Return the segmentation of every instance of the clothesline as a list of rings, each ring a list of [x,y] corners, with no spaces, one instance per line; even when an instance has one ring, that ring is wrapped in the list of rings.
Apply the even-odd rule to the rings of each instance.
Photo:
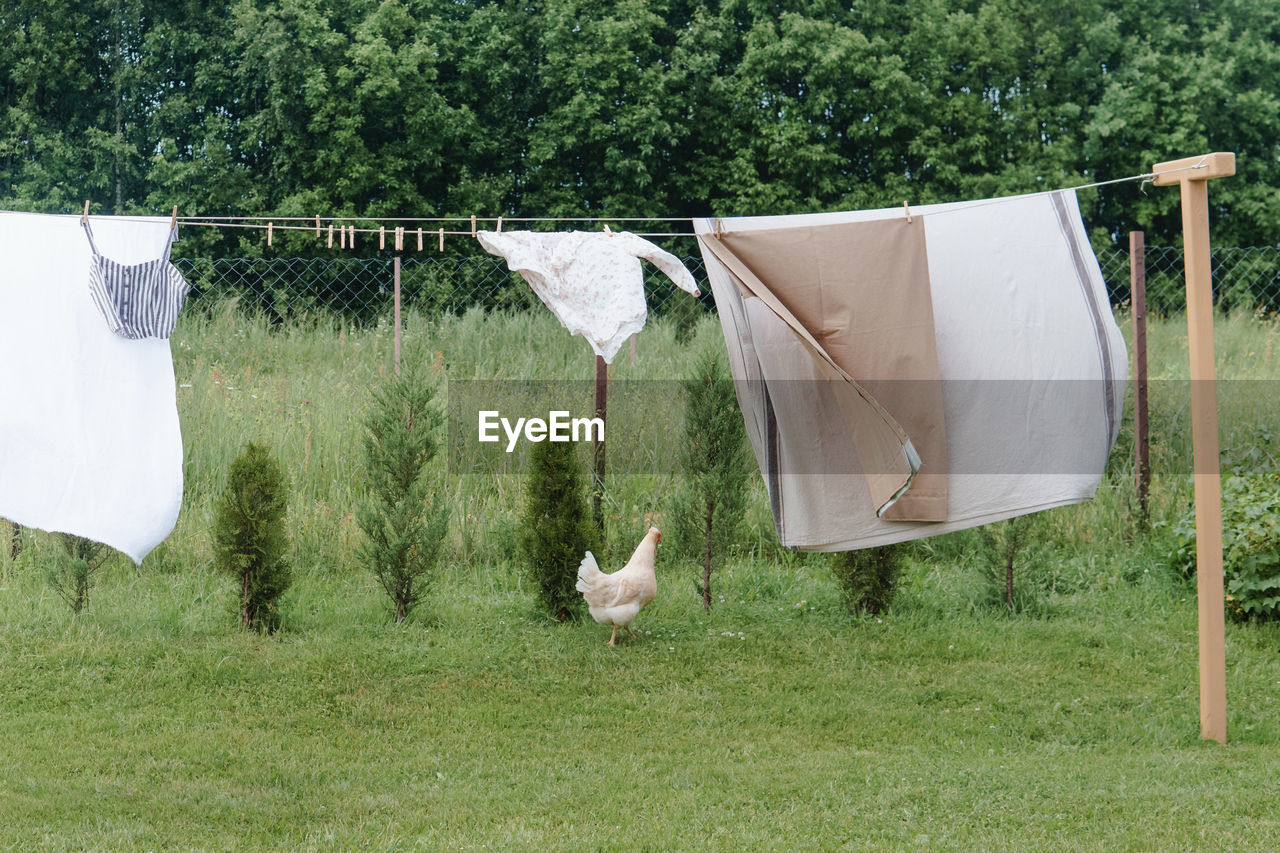
[[[502,232],[504,225],[540,223],[586,223],[607,227],[613,223],[683,223],[691,225],[696,217],[623,217],[609,216],[553,217],[457,216],[435,217],[307,216],[246,215],[242,216],[174,216],[176,225],[267,231],[269,246],[276,232],[314,232],[316,236],[326,240],[328,247],[355,248],[355,235],[378,235],[380,248],[386,248],[387,236],[391,236],[395,250],[402,250],[407,240],[416,240],[418,251],[424,250],[429,239],[434,239],[441,251],[445,237],[475,237],[480,229]],[[1028,196],[1068,190],[1082,190],[1137,181],[1147,183],[1155,177],[1154,171],[1126,177],[1055,189],[991,199],[988,204],[1007,202]],[[636,236],[666,238],[695,236],[694,231],[636,231]],[[1161,174],[1207,168],[1203,162],[1168,171]],[[904,215],[909,218],[913,215],[909,203],[904,201]],[[362,227],[359,223],[379,222],[376,227]],[[449,226],[457,223],[468,225],[464,230]],[[435,228],[423,227],[428,223],[436,224]],[[935,210],[931,215],[948,212]],[[704,217],[719,221],[722,217]]]
[[[403,218],[384,217],[284,217],[262,216],[227,217],[186,217],[178,216],[175,223],[184,226],[277,231],[312,232],[327,239],[330,234],[341,243],[350,240],[352,234],[378,235],[381,241],[399,232],[401,239],[413,238],[424,244],[427,239],[455,236],[475,237],[479,230],[492,230],[502,233],[504,225],[514,223],[587,222],[600,224],[655,221],[660,222],[672,221],[690,223],[690,218],[622,218],[482,217]],[[471,222],[472,226],[466,230],[401,226],[360,227],[352,223],[371,223],[438,223]],[[639,237],[692,237],[694,232],[634,232]],[[482,228],[485,223],[493,223],[493,228]],[[275,224],[308,222],[312,224]]]

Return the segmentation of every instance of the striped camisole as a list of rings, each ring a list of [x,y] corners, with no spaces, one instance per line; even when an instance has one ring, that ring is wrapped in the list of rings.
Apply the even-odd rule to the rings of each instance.
[[[96,247],[89,224],[85,220],[84,227],[92,252],[89,283],[92,299],[112,332],[125,339],[168,338],[172,333],[189,286],[179,270],[169,262],[169,253],[176,231],[171,232],[162,258],[138,264],[122,264],[104,257]]]

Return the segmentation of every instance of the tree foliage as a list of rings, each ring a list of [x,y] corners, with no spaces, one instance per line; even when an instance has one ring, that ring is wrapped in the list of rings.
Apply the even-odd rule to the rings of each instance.
[[[540,606],[551,616],[561,622],[577,617],[582,612],[583,598],[576,589],[577,572],[586,551],[599,551],[599,535],[591,516],[586,495],[584,473],[572,443],[544,441],[532,445],[524,510],[518,535],[521,558],[526,576],[535,590]]]
[[[710,610],[712,603],[711,579],[714,568],[721,565],[734,541],[744,515],[748,480],[753,470],[747,451],[746,434],[733,383],[719,349],[709,349],[699,358],[692,375],[682,384],[685,400],[684,429],[680,455],[684,474],[673,500],[673,520],[675,545],[678,551],[697,562],[701,575],[699,589],[705,610]]]
[[[217,569],[232,576],[235,580],[242,628],[272,633],[279,628],[281,620],[277,602],[292,582],[292,571],[287,558],[288,536],[285,525],[289,487],[279,463],[266,447],[249,442],[230,465],[225,487],[214,506],[214,564]]]
[[[840,552],[832,560],[832,571],[840,588],[842,604],[849,613],[879,615],[887,612],[895,593],[899,576],[909,548],[904,542],[854,551]]]
[[[407,366],[404,372],[374,390],[374,402],[366,423],[364,450],[371,495],[357,508],[356,519],[366,537],[359,549],[360,559],[369,566],[393,604],[396,621],[403,621],[424,597],[441,552],[450,510],[428,467],[438,451],[437,432],[444,418],[434,404],[435,387],[420,376],[417,370]]]
[[[352,4],[326,0],[41,0],[0,1],[0,203],[7,208],[71,212],[87,197],[109,212],[165,211],[174,203],[188,213],[300,215],[735,215],[922,203],[1022,192],[1139,174],[1158,161],[1221,149],[1238,153],[1238,177],[1213,189],[1215,241],[1229,246],[1280,242],[1280,5],[1268,0],[1228,0],[1191,4],[1177,0],[870,0],[854,4],[832,0],[481,0],[469,3],[391,0]],[[1177,192],[1147,192],[1125,183],[1081,194],[1096,242],[1117,241],[1129,228],[1145,229],[1150,243],[1170,243],[1179,232]],[[258,236],[204,229],[189,235],[184,252],[258,253]]]

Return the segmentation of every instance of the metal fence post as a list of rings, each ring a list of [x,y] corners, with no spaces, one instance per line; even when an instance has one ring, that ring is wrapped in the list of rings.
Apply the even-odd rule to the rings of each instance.
[[[394,335],[394,362],[396,375],[400,375],[401,353],[401,259],[398,255],[394,257],[393,271]]]
[[[593,429],[594,480],[593,487],[593,515],[597,526],[603,536],[604,530],[603,501],[605,469],[605,443],[603,430],[597,435]],[[606,421],[608,375],[608,365],[601,356],[595,355],[594,416]]]
[[[1135,451],[1136,481],[1142,524],[1146,525],[1149,519],[1148,508],[1150,480],[1150,449],[1149,440],[1146,325],[1146,302],[1145,281],[1146,277],[1144,231],[1130,231],[1130,271],[1133,324],[1135,400]]]

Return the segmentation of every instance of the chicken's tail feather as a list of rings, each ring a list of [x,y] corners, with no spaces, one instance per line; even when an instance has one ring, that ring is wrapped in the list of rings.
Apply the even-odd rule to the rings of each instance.
[[[596,560],[591,552],[587,551],[580,565],[578,572],[578,578],[575,587],[579,592],[586,592],[590,590],[596,578],[603,574],[600,570]]]

